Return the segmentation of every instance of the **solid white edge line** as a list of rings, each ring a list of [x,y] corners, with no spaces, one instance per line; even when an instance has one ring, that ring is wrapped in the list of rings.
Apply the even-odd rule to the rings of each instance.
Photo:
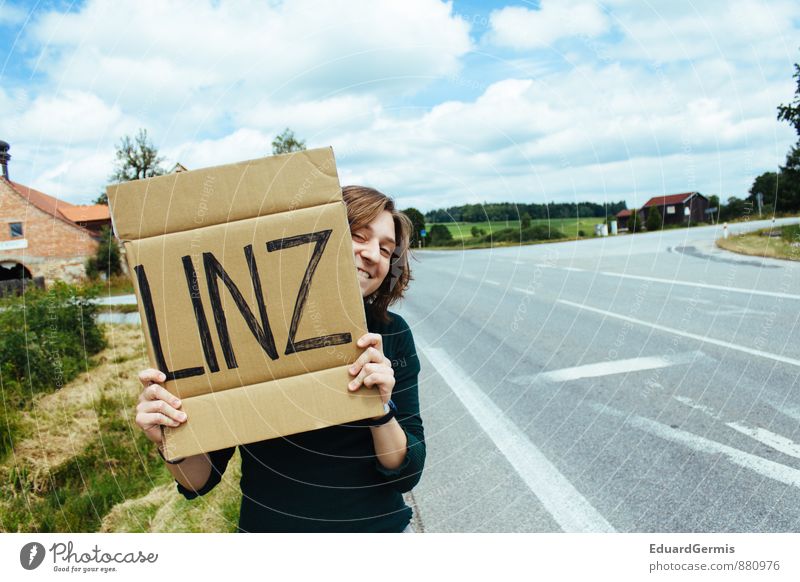
[[[418,348],[428,359],[442,378],[495,445],[502,453],[557,523],[566,532],[612,532],[616,531],[529,439],[477,385],[461,368],[456,365],[443,349],[425,346],[418,342]]]
[[[752,355],[769,359],[795,366],[800,367],[800,360],[766,352],[727,342],[687,332],[626,316],[562,299],[558,299],[557,302],[575,307],[580,309],[594,312],[605,316],[614,318],[674,334],[684,337],[723,347]]]

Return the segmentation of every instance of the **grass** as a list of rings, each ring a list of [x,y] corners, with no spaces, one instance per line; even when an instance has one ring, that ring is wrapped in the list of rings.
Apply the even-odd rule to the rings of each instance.
[[[773,229],[777,232],[780,232],[781,237],[771,237],[764,234],[773,231],[772,227],[716,241],[717,246],[726,250],[746,255],[800,261],[800,225],[789,225]]]
[[[577,238],[579,230],[583,230],[586,237],[591,237],[594,232],[594,225],[602,223],[604,219],[600,217],[585,217],[587,218],[545,219],[531,220],[531,226],[543,225],[563,233],[569,238]],[[468,222],[455,222],[443,223],[448,229],[455,240],[461,240],[462,244],[469,245],[475,237],[472,236],[471,230],[473,226],[484,230],[488,234],[507,228],[520,229],[521,223],[518,219],[513,221],[494,221],[478,223]]]
[[[235,531],[241,495],[238,485],[239,468],[238,457],[233,458],[222,482],[208,496],[188,502],[177,492],[172,479],[152,444],[134,422],[135,404],[140,388],[136,374],[147,365],[140,326],[116,326],[104,327],[109,346],[97,356],[98,366],[57,391],[36,396],[28,411],[23,413],[15,429],[13,450],[0,465],[0,531],[14,532],[175,531]]]
[[[112,276],[108,281],[97,280],[89,285],[97,290],[98,297],[134,294],[134,290],[132,280],[126,275]]]

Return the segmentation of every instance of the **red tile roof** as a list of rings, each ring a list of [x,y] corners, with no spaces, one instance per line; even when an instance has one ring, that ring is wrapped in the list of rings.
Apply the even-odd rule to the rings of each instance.
[[[14,190],[29,202],[41,210],[57,218],[64,218],[60,210],[74,206],[70,204],[36,190],[24,185],[9,180],[8,182]]]
[[[73,206],[69,208],[60,209],[63,216],[72,221],[77,223],[81,223],[104,220],[110,220],[109,206],[102,204],[94,204],[96,205],[78,206]]]
[[[652,206],[663,206],[673,204],[684,203],[690,198],[695,195],[701,195],[697,192],[689,192],[678,194],[661,196],[657,196],[650,199],[641,207],[646,208]]]
[[[631,215],[632,214],[631,210],[627,209],[623,209],[616,214],[616,217],[621,218],[627,217]]]
[[[82,208],[94,208],[94,206],[89,206],[83,207],[74,205],[51,196],[22,184],[0,177],[0,180],[5,181],[15,192],[28,201],[32,205],[56,218],[65,222],[85,232],[89,232],[68,215],[69,212],[73,217],[82,213]],[[92,216],[99,215],[99,211],[90,211]],[[106,217],[110,217],[106,206]],[[99,220],[94,218],[83,220]]]

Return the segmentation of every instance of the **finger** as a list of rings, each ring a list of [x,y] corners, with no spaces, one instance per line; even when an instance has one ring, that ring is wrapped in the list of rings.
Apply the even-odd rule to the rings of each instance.
[[[179,408],[182,404],[179,398],[178,398],[172,394],[162,386],[158,384],[152,384],[143,391],[144,400],[150,401],[155,400],[162,400],[168,403],[175,408]]]
[[[155,383],[164,382],[166,379],[166,375],[158,370],[150,368],[142,371],[139,374],[139,379],[143,386],[147,386],[151,383]]]
[[[369,346],[373,346],[382,352],[382,337],[380,334],[370,333],[365,334],[357,340],[357,346],[363,348]]]
[[[177,410],[163,400],[155,400],[153,401],[147,401],[140,404],[139,407],[140,412],[147,413],[160,413],[171,419],[179,422],[183,422],[187,419],[187,415],[182,411]]]
[[[392,375],[379,373],[368,374],[364,379],[363,384],[366,387],[376,387],[380,388],[382,394],[388,392],[387,396],[391,395],[390,385],[393,389],[394,382],[394,378]]]
[[[179,427],[181,423],[170,418],[161,413],[154,412],[156,413],[141,413],[137,415],[136,422],[142,429],[147,430],[157,426]]]
[[[392,371],[390,367],[388,373],[386,366],[381,363],[366,363],[360,371],[357,377],[349,383],[348,387],[351,391],[356,390],[363,384],[365,378],[371,374],[387,374]]]
[[[369,347],[363,352],[351,366],[349,369],[349,373],[355,376],[361,371],[364,365],[370,362],[379,363],[383,363],[386,359],[380,351],[373,347]]]

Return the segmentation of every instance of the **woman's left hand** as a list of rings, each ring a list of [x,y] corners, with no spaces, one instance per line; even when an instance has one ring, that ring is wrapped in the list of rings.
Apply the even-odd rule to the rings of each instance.
[[[357,340],[357,347],[366,348],[359,358],[352,364],[348,370],[351,375],[356,377],[348,385],[349,391],[356,391],[362,386],[378,388],[383,403],[388,404],[395,384],[394,371],[389,360],[384,356],[382,346],[382,338],[380,334],[368,333]]]

